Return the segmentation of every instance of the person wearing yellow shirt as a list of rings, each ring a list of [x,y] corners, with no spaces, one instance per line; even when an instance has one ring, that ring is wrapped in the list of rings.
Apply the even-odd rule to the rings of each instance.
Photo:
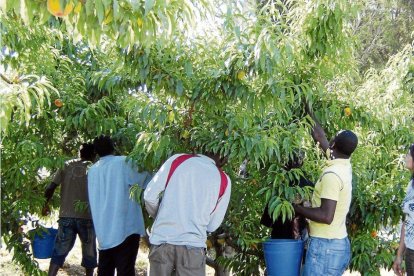
[[[338,132],[332,140],[328,142],[325,132],[314,116],[312,112],[309,112],[315,122],[312,132],[312,136],[322,149],[327,154],[328,162],[315,186],[311,207],[306,207],[299,205],[294,205],[295,212],[302,215],[310,220],[309,225],[309,233],[310,237],[303,272],[303,276],[313,276],[342,275],[348,266],[351,258],[351,249],[346,227],[346,217],[349,211],[352,195],[352,169],[350,158],[357,146],[358,142],[357,136],[351,130],[343,130]]]

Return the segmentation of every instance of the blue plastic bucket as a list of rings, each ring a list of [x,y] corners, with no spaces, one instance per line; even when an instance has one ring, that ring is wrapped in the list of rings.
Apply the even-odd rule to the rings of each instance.
[[[304,244],[303,240],[285,239],[269,239],[263,243],[263,247],[267,271],[267,275],[272,276],[299,276],[301,267],[302,257],[304,249]]]
[[[46,231],[42,231],[36,232],[35,233],[32,240],[32,248],[33,256],[36,258],[40,259],[44,259],[51,258],[54,246],[55,240],[58,230],[53,228],[46,228]]]

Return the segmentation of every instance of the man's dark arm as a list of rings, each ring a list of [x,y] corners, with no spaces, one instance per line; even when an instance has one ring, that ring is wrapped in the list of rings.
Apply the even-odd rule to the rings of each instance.
[[[337,202],[337,201],[322,198],[321,201],[321,206],[316,208],[306,207],[299,205],[294,204],[293,206],[296,213],[300,214],[309,219],[316,222],[327,224],[331,224],[333,220],[336,208]]]
[[[320,146],[324,153],[325,153],[329,146],[329,143],[324,130],[316,118],[316,117],[312,109],[307,105],[306,106],[306,111],[314,121],[314,125],[312,129],[312,133],[311,133],[314,140],[319,143]]]
[[[59,184],[57,184],[53,182],[52,181],[45,190],[44,197],[45,195],[46,201],[47,202],[49,202],[53,195],[55,190],[58,185]]]
[[[46,201],[44,207],[42,208],[42,212],[41,212],[43,216],[50,214],[49,204],[48,206],[48,204],[53,195],[55,190],[58,185],[57,183],[51,182],[45,190],[44,195],[44,196],[46,199]]]

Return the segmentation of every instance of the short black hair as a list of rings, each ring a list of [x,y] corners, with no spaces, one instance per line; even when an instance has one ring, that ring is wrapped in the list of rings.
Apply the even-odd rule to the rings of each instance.
[[[101,135],[101,136],[95,138],[93,142],[94,147],[97,154],[101,157],[112,154],[114,151],[114,145],[112,139],[108,136]]]
[[[94,159],[96,154],[95,151],[93,144],[89,143],[83,143],[80,148],[80,157],[83,159],[89,160],[93,160]]]
[[[334,139],[335,145],[335,149],[341,153],[346,155],[349,156],[354,152],[358,144],[358,139],[355,133],[349,130],[342,130],[337,133]]]
[[[299,168],[303,166],[305,155],[304,151],[300,149],[294,149],[292,153],[292,156],[290,156],[284,167],[286,170],[290,170],[294,168]]]

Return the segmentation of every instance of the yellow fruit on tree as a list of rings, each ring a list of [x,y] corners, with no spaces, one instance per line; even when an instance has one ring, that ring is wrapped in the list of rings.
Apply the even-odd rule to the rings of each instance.
[[[74,8],[74,6],[73,1],[67,1],[65,5],[61,5],[62,2],[59,0],[47,0],[47,8],[50,13],[55,16],[60,17],[66,16],[71,13]]]
[[[65,16],[69,14],[73,11],[74,7],[74,5],[72,1],[70,1],[65,7],[63,15]]]
[[[138,27],[142,28],[143,24],[143,21],[140,17],[139,19],[138,17],[137,22]]]
[[[241,80],[245,78],[246,72],[243,70],[239,70],[241,71],[238,71],[237,75],[237,79]]]
[[[175,118],[175,116],[174,112],[170,111],[168,113],[168,121],[171,123],[173,123]]]
[[[113,10],[109,9],[105,12],[105,18],[103,22],[103,24],[109,24],[111,21],[112,23],[113,17],[112,11]]]
[[[371,234],[371,237],[376,238],[377,237],[377,233],[374,229],[370,234]]]
[[[77,14],[79,14],[81,10],[82,6],[82,3],[80,2],[78,2],[74,9],[74,13]]]
[[[350,107],[346,107],[344,110],[345,115],[348,117],[352,114],[351,108]]]
[[[224,245],[225,243],[225,239],[217,239],[217,243],[221,245]]]
[[[226,129],[225,134],[225,136],[229,136],[229,131],[230,130]]]
[[[183,131],[181,135],[183,137],[181,138],[188,139],[190,135],[190,134],[188,130],[184,130],[186,131]]]

